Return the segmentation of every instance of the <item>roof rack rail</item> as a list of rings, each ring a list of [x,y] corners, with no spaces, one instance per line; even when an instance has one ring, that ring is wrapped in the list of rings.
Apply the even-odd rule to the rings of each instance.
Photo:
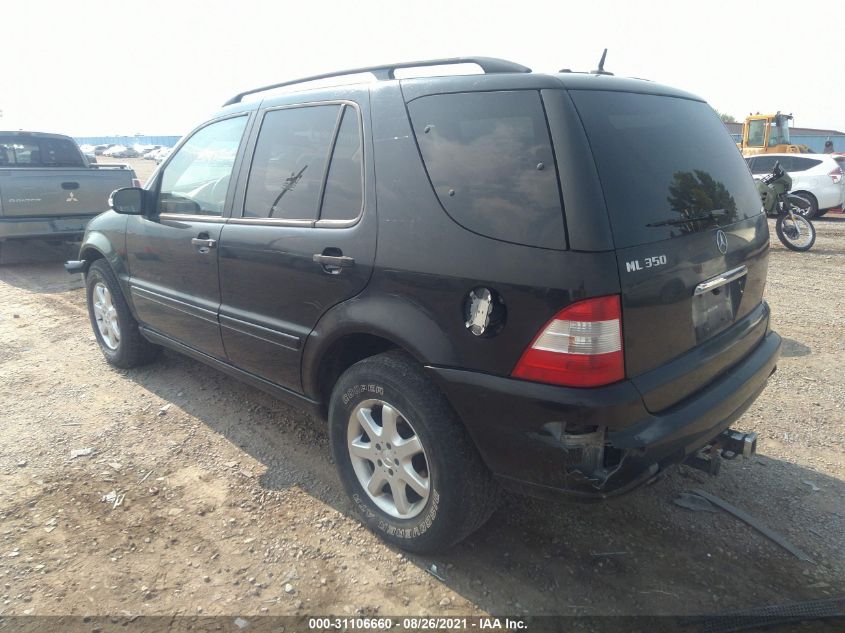
[[[531,69],[520,64],[502,59],[486,57],[459,57],[406,62],[358,68],[321,74],[265,86],[242,92],[234,96],[222,105],[226,106],[238,103],[246,96],[252,94],[286,86],[335,77],[370,72],[379,80],[390,80],[395,79],[395,69],[474,63],[480,67],[486,74],[505,73],[530,73]]]

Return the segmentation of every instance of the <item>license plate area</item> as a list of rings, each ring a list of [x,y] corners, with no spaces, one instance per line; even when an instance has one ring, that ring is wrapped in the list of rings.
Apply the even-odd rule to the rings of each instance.
[[[692,302],[692,319],[697,343],[708,339],[730,326],[735,320],[745,287],[747,277],[743,276],[728,283],[695,295]]]

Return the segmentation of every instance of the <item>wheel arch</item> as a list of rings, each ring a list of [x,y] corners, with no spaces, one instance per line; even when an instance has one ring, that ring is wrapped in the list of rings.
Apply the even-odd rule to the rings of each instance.
[[[115,273],[119,275],[120,271],[120,257],[110,240],[106,235],[99,231],[89,231],[85,236],[80,248],[80,259],[86,260],[86,272],[90,264],[97,259],[106,259],[112,267]]]
[[[306,340],[302,365],[302,383],[305,394],[321,402],[325,411],[333,385],[344,371],[358,361],[392,349],[402,350],[422,365],[433,364],[449,364],[453,359],[453,352],[446,336],[433,318],[420,306],[397,296],[381,297],[360,296],[337,305],[324,315]]]
[[[80,249],[80,259],[86,262],[84,268],[86,275],[92,263],[101,259],[106,261],[115,275],[127,301],[133,316],[137,317],[134,306],[130,296],[128,280],[128,272],[125,257],[114,246],[108,235],[102,232],[89,230],[86,234]]]
[[[105,259],[105,254],[98,248],[89,244],[83,244],[80,250],[80,259],[85,262],[85,272],[87,272],[93,262],[99,259]]]

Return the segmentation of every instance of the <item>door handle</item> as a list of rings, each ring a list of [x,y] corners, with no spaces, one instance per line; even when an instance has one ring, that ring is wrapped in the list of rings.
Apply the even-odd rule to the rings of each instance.
[[[191,243],[199,252],[203,254],[208,253],[210,249],[215,248],[217,244],[217,240],[199,237],[191,239]]]
[[[349,256],[322,254],[318,253],[313,255],[313,261],[322,265],[324,271],[331,274],[336,274],[340,272],[342,268],[353,266],[355,262],[354,258]]]
[[[346,255],[338,248],[327,248],[321,253],[314,253],[314,261],[321,265],[325,274],[329,275],[339,275],[344,269],[355,264],[355,259]]]

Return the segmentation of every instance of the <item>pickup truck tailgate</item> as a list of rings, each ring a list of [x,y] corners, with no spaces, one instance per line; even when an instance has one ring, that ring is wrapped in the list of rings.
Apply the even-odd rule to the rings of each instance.
[[[109,196],[115,189],[131,186],[134,175],[131,169],[44,168],[12,168],[0,170],[0,214],[7,218],[52,217],[87,215],[96,215],[107,209]]]

